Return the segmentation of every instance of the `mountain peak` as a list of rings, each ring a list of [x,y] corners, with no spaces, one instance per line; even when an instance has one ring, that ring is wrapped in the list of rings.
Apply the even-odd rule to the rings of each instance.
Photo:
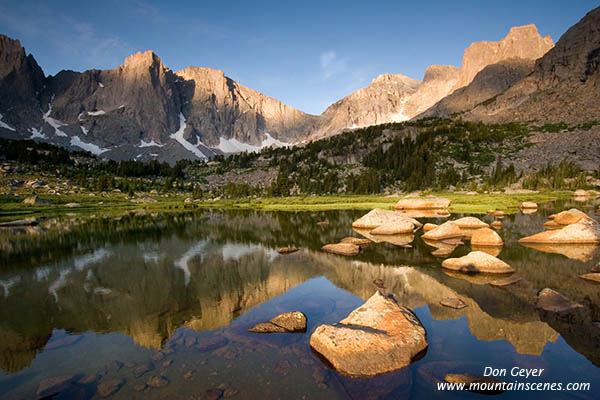
[[[400,82],[406,85],[411,86],[418,85],[419,81],[406,76],[402,74],[395,74],[385,73],[378,76],[372,80],[371,84],[386,82],[392,83],[393,82]]]
[[[474,42],[464,51],[461,76],[455,87],[456,88],[467,86],[479,72],[488,65],[494,64],[507,59],[516,57],[527,60],[534,60],[538,59],[548,52],[555,45],[549,36],[542,38],[535,25],[531,24],[522,26],[512,27],[506,37],[497,42],[489,41]]]
[[[162,65],[162,61],[160,59],[152,50],[148,50],[143,52],[141,51],[131,55],[126,58],[124,65],[126,68],[149,67],[153,65]]]

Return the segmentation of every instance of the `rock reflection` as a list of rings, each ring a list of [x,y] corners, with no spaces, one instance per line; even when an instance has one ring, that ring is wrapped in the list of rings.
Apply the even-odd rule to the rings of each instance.
[[[515,243],[527,229],[534,230],[544,222],[544,215],[518,215],[505,217],[503,259],[516,269],[525,281],[503,288],[495,288],[464,274],[456,277],[440,268],[438,260],[429,254],[431,250],[417,235],[399,235],[389,238],[356,231],[369,239],[393,244],[373,243],[356,259],[352,260],[318,251],[322,243],[332,242],[352,234],[351,223],[356,217],[356,212],[308,213],[207,212],[196,215],[136,216],[126,215],[117,220],[75,225],[70,232],[50,233],[48,237],[21,245],[4,237],[4,248],[12,247],[13,253],[2,260],[44,252],[44,257],[32,257],[31,267],[7,269],[0,276],[0,369],[12,373],[27,367],[45,345],[56,328],[76,334],[91,331],[101,333],[118,332],[130,336],[141,347],[160,349],[182,325],[200,332],[228,327],[233,320],[258,305],[275,298],[314,277],[324,276],[335,285],[363,299],[370,297],[377,288],[372,281],[383,280],[385,290],[395,296],[401,304],[414,308],[427,305],[434,319],[445,320],[466,317],[472,335],[483,341],[504,340],[512,344],[518,353],[540,355],[547,343],[556,341],[560,332],[572,347],[595,362],[599,359],[594,321],[598,320],[600,299],[597,289],[579,279],[578,274],[588,272],[589,267],[579,261],[593,262],[598,256],[597,250],[572,253],[574,261],[520,247]],[[588,314],[586,318],[568,323],[540,315],[533,305],[537,291],[544,287],[552,287],[584,303]],[[469,306],[461,310],[449,309],[438,304],[445,297],[460,297]],[[52,247],[51,243],[62,240],[72,245],[80,240],[80,247],[60,255],[61,245]],[[290,244],[302,249],[286,256],[278,255],[275,249]],[[328,227],[316,227],[313,221],[330,220]],[[305,299],[305,307],[311,306],[311,299]],[[397,248],[411,243],[412,249]]]

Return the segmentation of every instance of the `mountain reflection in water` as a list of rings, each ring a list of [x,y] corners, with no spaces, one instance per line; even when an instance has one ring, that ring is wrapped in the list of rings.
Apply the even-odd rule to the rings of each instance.
[[[301,380],[302,376],[314,386],[311,398],[369,397],[364,390],[376,397],[422,393],[424,372],[435,366],[417,369],[429,363],[464,360],[464,365],[486,361],[492,365],[523,363],[546,366],[561,378],[568,366],[575,376],[599,379],[600,351],[599,286],[578,279],[599,262],[598,247],[559,249],[527,248],[516,244],[519,238],[541,230],[545,213],[508,215],[500,232],[505,242],[499,257],[515,268],[523,281],[500,289],[468,276],[447,273],[440,268],[441,259],[430,254],[437,249],[422,241],[418,232],[411,248],[399,247],[412,241],[388,239],[369,245],[359,257],[348,258],[322,253],[319,247],[356,234],[350,224],[364,212],[348,211],[285,213],[208,211],[194,214],[160,214],[130,213],[116,217],[51,219],[40,224],[36,232],[1,232],[0,318],[0,393],[26,397],[36,391],[39,381],[47,377],[70,374],[127,375],[127,364],[138,364],[172,348],[173,367],[156,368],[172,382],[188,382],[183,370],[208,368],[245,393],[240,398],[270,394],[281,395],[291,383],[276,378],[281,375]],[[430,347],[423,358],[405,370],[361,383],[328,370],[308,348],[309,335],[319,323],[335,323],[377,290],[374,279],[384,280],[386,293],[393,294],[400,303],[416,310],[427,329]],[[308,333],[304,335],[257,335],[246,332],[246,328],[280,313],[297,309],[309,315]],[[537,291],[548,286],[584,305],[585,312],[567,321],[540,314],[534,307]],[[255,363],[277,368],[258,375],[272,386],[269,390],[245,381],[253,379],[235,368]],[[469,307],[459,310],[440,306],[440,299],[459,296]],[[116,395],[125,398],[139,394],[132,390],[136,377],[127,377]],[[277,247],[295,246],[302,249],[291,255],[278,255]],[[470,247],[468,243],[448,250],[455,256],[465,255]],[[105,367],[115,358],[126,365],[115,370]],[[157,389],[142,394],[160,397],[166,394]],[[331,222],[328,226],[315,226],[321,219]],[[200,352],[198,357],[188,354],[191,347]],[[289,354],[299,360],[284,362]],[[440,224],[446,218],[426,220]],[[87,396],[98,395],[91,388]]]

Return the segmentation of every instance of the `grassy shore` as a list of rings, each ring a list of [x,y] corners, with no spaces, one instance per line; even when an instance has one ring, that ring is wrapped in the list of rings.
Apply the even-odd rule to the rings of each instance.
[[[52,215],[76,212],[81,213],[100,213],[141,209],[152,211],[169,211],[201,209],[239,209],[277,211],[312,211],[335,210],[370,210],[374,208],[392,209],[399,196],[369,195],[306,196],[300,197],[270,198],[231,199],[214,201],[204,200],[185,202],[186,196],[180,195],[148,195],[155,202],[135,203],[121,193],[98,193],[93,196],[80,194],[56,196],[42,195],[38,196],[52,201],[50,205],[36,204],[26,204],[22,202],[25,196],[0,196],[0,221],[35,215]],[[541,204],[555,200],[568,199],[572,192],[550,192],[515,194],[485,194],[471,195],[443,192],[425,194],[448,198],[452,201],[450,211],[456,213],[484,213],[490,209],[500,209],[508,213],[515,213],[523,201],[531,201]],[[78,203],[76,207],[68,207],[67,203]]]
[[[374,208],[392,209],[400,197],[379,195],[355,196],[338,195],[340,196],[316,196],[298,197],[225,200],[218,201],[197,203],[199,207],[234,209],[254,209],[274,211],[310,211],[355,209],[353,210],[370,210]],[[451,200],[450,211],[456,213],[484,213],[490,209],[501,209],[508,213],[513,213],[518,211],[520,204],[525,201],[531,201],[540,204],[556,200],[571,198],[572,192],[554,192],[511,194],[486,194],[470,195],[445,192],[426,194],[438,197],[444,197]]]

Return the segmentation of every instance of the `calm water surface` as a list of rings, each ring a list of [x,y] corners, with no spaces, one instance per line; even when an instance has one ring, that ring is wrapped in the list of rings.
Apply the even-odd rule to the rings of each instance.
[[[0,231],[0,398],[36,398],[49,378],[73,375],[55,398],[99,398],[98,385],[112,380],[122,385],[110,398],[207,399],[207,390],[219,389],[232,399],[325,399],[478,398],[481,394],[437,392],[435,384],[448,372],[482,373],[485,366],[500,368],[544,368],[541,378],[503,378],[508,381],[533,382],[591,382],[591,391],[543,393],[546,398],[594,399],[600,397],[600,286],[580,280],[577,275],[588,272],[600,262],[600,252],[596,246],[531,249],[516,244],[519,238],[541,231],[547,215],[574,204],[545,205],[537,214],[506,216],[500,233],[506,243],[499,257],[513,266],[524,281],[504,288],[491,287],[487,277],[449,274],[440,269],[442,259],[430,255],[436,248],[426,245],[417,234],[410,248],[399,246],[406,239],[389,237],[387,242],[373,243],[359,257],[349,258],[322,253],[319,247],[355,233],[350,224],[365,212],[350,211],[286,213],[205,211],[196,213],[162,214],[129,213],[121,216],[83,218],[75,215],[49,219],[36,227]],[[378,289],[372,282],[379,277],[386,283],[384,291],[414,310],[427,330],[429,349],[407,369],[369,379],[349,379],[332,370],[309,348],[310,333],[320,324],[338,322]],[[581,316],[568,322],[540,314],[533,305],[538,291],[548,286],[585,305]],[[245,329],[285,311],[301,310],[308,316],[308,328],[305,334],[254,334]],[[469,306],[458,311],[438,305],[441,299],[451,296],[461,297]],[[505,392],[500,398],[539,398],[535,392]],[[154,376],[163,376],[163,387],[153,388],[143,386]],[[278,255],[277,247],[294,246],[302,250],[290,255]],[[468,242],[451,253],[459,257],[471,250]],[[575,205],[595,215],[587,202]],[[315,226],[321,220],[329,220],[329,226]],[[420,219],[440,223],[444,219]],[[491,223],[491,216],[478,216]]]

